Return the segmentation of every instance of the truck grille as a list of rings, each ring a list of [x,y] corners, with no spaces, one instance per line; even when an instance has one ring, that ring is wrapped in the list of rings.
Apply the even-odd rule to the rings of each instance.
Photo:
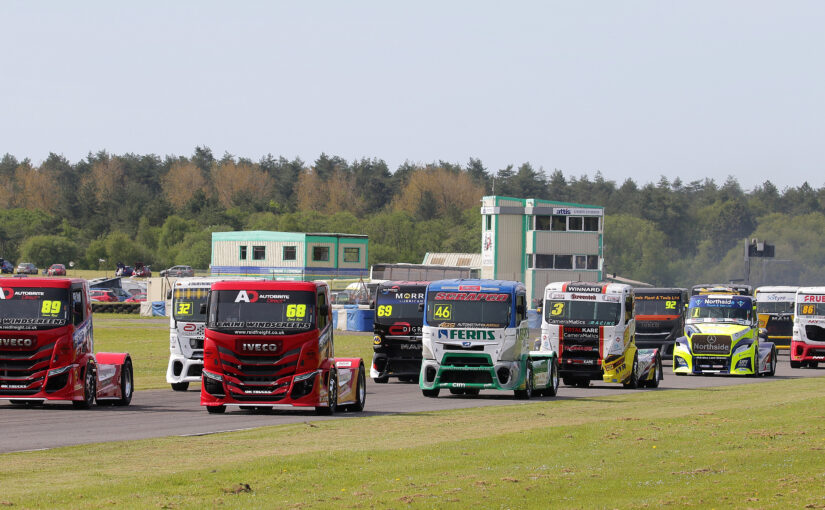
[[[487,384],[492,383],[492,378],[490,372],[486,370],[482,371],[465,371],[451,370],[448,368],[442,370],[439,382],[444,383],[455,383],[459,382],[464,383]]]
[[[24,396],[38,393],[42,388],[50,363],[53,348],[55,343],[26,350],[0,350],[0,394]]]
[[[825,331],[822,327],[811,325],[806,325],[805,330],[806,336],[808,340],[819,342],[825,342]]]
[[[730,371],[730,357],[707,357],[695,356],[693,359],[694,368],[703,371],[711,370]]]
[[[230,396],[234,399],[240,401],[275,401],[283,399],[286,395],[292,378],[295,374],[300,348],[294,349],[278,356],[247,354],[243,355],[235,353],[223,347],[219,347],[218,351]]]
[[[691,346],[694,354],[704,354],[729,355],[732,342],[730,335],[695,334],[691,339]]]

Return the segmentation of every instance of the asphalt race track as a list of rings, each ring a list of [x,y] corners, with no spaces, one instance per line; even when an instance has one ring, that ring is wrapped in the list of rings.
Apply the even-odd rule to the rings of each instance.
[[[423,397],[417,385],[400,383],[393,379],[387,384],[376,384],[368,379],[366,408],[364,413],[342,413],[332,417],[319,417],[310,409],[278,408],[265,414],[229,406],[224,415],[210,415],[199,404],[199,386],[195,385],[189,392],[175,392],[170,389],[137,391],[129,407],[94,407],[88,410],[76,410],[69,404],[48,404],[38,407],[13,406],[6,400],[0,400],[0,427],[4,432],[0,438],[0,453],[46,449],[63,446],[158,437],[200,435],[274,425],[330,419],[499,405],[515,405],[525,402],[514,399],[512,393],[489,391],[475,397],[454,396],[442,390],[442,396],[436,399]],[[590,397],[645,391],[660,391],[767,382],[783,378],[813,377],[825,375],[825,369],[790,369],[787,355],[781,355],[775,378],[673,376],[670,366],[664,366],[665,377],[658,389],[625,390],[621,386],[592,382],[590,388],[560,387],[558,399]],[[535,400],[555,400],[549,396]]]

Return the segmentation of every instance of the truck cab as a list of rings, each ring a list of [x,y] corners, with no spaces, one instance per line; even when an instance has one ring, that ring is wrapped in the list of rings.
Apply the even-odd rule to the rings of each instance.
[[[807,367],[816,368],[818,364],[825,361],[825,287],[800,287],[795,296],[795,315],[792,332],[792,338],[790,348],[790,368],[798,368]]]
[[[380,283],[377,288],[374,302],[370,305],[375,309],[373,346],[374,352],[370,375],[375,383],[386,383],[390,377],[397,377],[404,382],[414,382],[418,380],[421,364],[421,338],[423,322],[423,313],[420,308],[424,302],[426,287],[429,282],[415,281],[394,281]]]
[[[91,303],[88,282],[82,279],[54,278],[12,278],[0,280],[0,388],[0,399],[8,399],[14,404],[41,404],[47,401],[67,401],[80,408],[89,408],[93,403],[127,405],[131,402],[134,384],[131,358],[128,353],[94,353],[94,341]]]
[[[331,414],[340,409],[363,411],[366,398],[365,366],[360,358],[335,358],[332,320],[328,285],[323,282],[258,281],[220,281],[212,284],[207,302],[201,394],[201,403],[211,413],[224,413],[227,406],[250,407],[260,409],[278,406],[313,407],[318,414]]]
[[[672,355],[675,340],[682,335],[684,324],[684,316],[688,299],[688,291],[684,288],[635,288],[636,346],[643,348],[659,348],[662,356]]]
[[[167,381],[175,391],[186,391],[191,383],[200,382],[203,359],[204,332],[206,317],[204,306],[206,302],[211,284],[221,280],[217,278],[180,278],[175,281],[171,290],[170,347],[170,356],[166,376]]]
[[[789,349],[793,331],[795,299],[798,286],[763,286],[757,288],[754,292],[756,303],[759,327],[766,330],[768,340],[774,343],[778,349]]]

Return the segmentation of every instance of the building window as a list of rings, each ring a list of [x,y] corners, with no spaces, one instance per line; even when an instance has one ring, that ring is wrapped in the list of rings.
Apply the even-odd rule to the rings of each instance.
[[[565,216],[553,216],[552,219],[551,231],[567,231],[567,221],[566,223],[567,217]]]
[[[599,217],[592,216],[594,217],[584,217],[583,228],[584,231],[595,232],[599,232]]]
[[[588,255],[587,258],[587,269],[592,270],[598,270],[599,268],[599,256],[597,255]]]
[[[312,261],[329,261],[329,254],[330,248],[325,246],[314,246],[312,253]]]
[[[526,266],[528,269],[532,269],[533,267],[533,255],[527,255]]]
[[[554,260],[554,269],[573,269],[573,255],[555,255]]]
[[[356,247],[345,247],[343,255],[343,261],[347,263],[353,263],[360,262],[360,248]]]
[[[247,258],[247,246],[240,246],[239,249],[239,256],[240,260],[246,260]]]
[[[582,231],[582,217],[578,216],[572,216],[568,218],[568,230],[573,231]]]
[[[587,256],[583,255],[575,255],[574,257],[575,269],[587,269]]]
[[[535,216],[535,223],[534,230],[543,230],[547,231],[551,230],[551,216]]]
[[[253,260],[265,260],[266,256],[265,246],[253,246],[253,250],[252,255]]]
[[[485,230],[490,231],[488,230],[492,230],[492,215],[485,215]]]
[[[297,259],[297,250],[295,246],[284,246],[282,254],[282,260],[287,261],[293,261]]]
[[[554,255],[536,254],[535,257],[535,267],[538,269],[553,269],[553,261]]]

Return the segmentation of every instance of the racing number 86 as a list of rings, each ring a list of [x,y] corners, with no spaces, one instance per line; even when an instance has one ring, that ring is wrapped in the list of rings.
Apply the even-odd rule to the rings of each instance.
[[[814,313],[814,305],[802,305],[801,310],[801,315],[813,315]]]
[[[306,315],[306,304],[291,304],[287,305],[286,316],[288,320],[303,320]]]

